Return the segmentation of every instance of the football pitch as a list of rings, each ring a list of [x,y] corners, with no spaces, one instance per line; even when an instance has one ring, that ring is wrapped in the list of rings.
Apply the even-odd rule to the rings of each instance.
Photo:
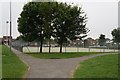
[[[63,47],[62,50],[62,52],[118,52],[118,50],[110,49],[102,49],[92,48],[88,48],[74,47]],[[40,47],[23,47],[23,52],[39,52],[40,51]],[[59,47],[51,47],[51,52],[59,52]],[[49,47],[43,47],[43,52],[48,52],[49,51]]]

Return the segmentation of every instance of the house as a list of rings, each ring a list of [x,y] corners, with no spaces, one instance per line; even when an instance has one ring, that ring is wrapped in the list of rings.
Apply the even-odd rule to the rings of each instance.
[[[107,39],[106,40],[106,44],[110,44],[113,43],[113,40]]]
[[[83,42],[83,40],[73,40],[73,44],[82,44]]]
[[[3,36],[2,40],[3,44],[8,44],[8,46],[11,38],[12,40],[12,37],[8,36]]]
[[[82,46],[83,48],[84,42],[83,40],[73,40],[71,43],[72,46]]]
[[[86,46],[86,47],[91,46],[97,46],[98,44],[98,40],[97,39],[87,38],[88,39],[84,40],[84,42]]]
[[[12,39],[12,37],[8,36],[3,36],[3,38],[1,38],[1,43],[4,44],[8,44],[8,46],[11,38],[11,41],[15,41],[17,39]]]

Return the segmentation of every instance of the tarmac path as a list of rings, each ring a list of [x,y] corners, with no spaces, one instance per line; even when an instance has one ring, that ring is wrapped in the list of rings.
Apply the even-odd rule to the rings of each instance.
[[[41,59],[32,57],[25,54],[23,54],[20,52],[14,49],[12,49],[13,52],[17,54],[17,56],[19,56],[22,61],[26,63],[29,67],[29,69],[27,73],[25,74],[24,78],[71,78],[74,70],[75,70],[78,64],[84,60],[97,56],[105,55],[116,54],[118,53],[111,53],[97,54],[86,56],[76,58],[64,59]]]

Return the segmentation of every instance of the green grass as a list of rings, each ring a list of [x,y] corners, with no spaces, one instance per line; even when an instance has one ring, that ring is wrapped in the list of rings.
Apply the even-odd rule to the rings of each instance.
[[[28,67],[20,60],[18,56],[15,56],[17,55],[12,52],[10,52],[9,48],[6,46],[2,46],[2,78],[22,78],[27,70]]]
[[[60,59],[73,58],[85,56],[93,54],[97,54],[106,53],[108,52],[71,52],[67,53],[24,53],[33,57],[44,59]],[[110,53],[110,52],[109,51],[109,53]]]
[[[75,70],[74,74],[74,78],[118,78],[118,55],[116,54],[111,54],[113,55],[109,55],[99,56],[86,60],[79,64],[81,65]]]
[[[2,46],[0,46],[0,80],[2,77]]]

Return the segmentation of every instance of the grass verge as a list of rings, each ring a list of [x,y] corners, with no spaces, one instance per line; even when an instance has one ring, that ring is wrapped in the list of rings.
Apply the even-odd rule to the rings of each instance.
[[[97,54],[106,53],[111,53],[109,52],[68,52],[70,53],[66,52],[68,53],[24,53],[33,57],[44,59],[60,59],[73,58],[85,56],[93,54]]]
[[[118,54],[114,54],[110,55],[98,56],[84,61],[80,63],[80,65],[75,71],[73,77],[76,78],[118,78],[118,69],[119,67],[120,68],[119,66],[118,68],[118,58]]]
[[[2,46],[2,78],[22,78],[27,70],[28,67],[20,60],[18,56],[15,56],[17,55],[12,52],[10,52],[9,48],[6,46]]]

